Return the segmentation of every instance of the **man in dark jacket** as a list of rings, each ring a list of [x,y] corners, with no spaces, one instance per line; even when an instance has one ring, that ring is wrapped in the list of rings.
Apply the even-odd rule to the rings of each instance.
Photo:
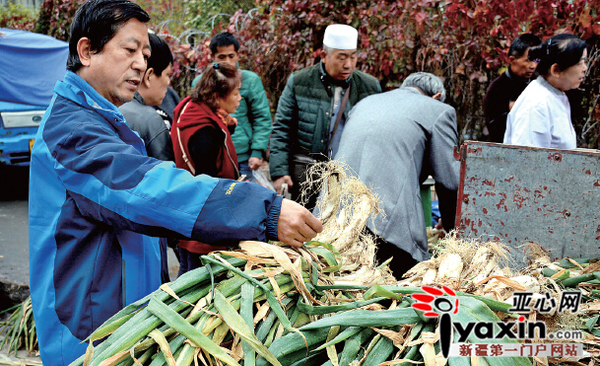
[[[529,83],[538,64],[528,59],[529,48],[541,44],[541,39],[533,34],[527,33],[519,36],[512,42],[509,51],[509,65],[506,71],[493,81],[490,85],[484,98],[484,110],[489,142],[493,142],[502,143],[506,127],[506,118],[515,101]]]
[[[171,123],[172,119],[167,112],[159,108],[163,103],[169,87],[172,70],[173,57],[167,43],[155,34],[149,32],[149,39],[152,53],[147,62],[147,68],[133,100],[122,105],[119,109],[125,118],[127,124],[131,129],[139,134],[144,143],[148,156],[165,161],[174,161],[173,148],[170,136]],[[178,260],[177,240],[161,238],[160,242],[161,248],[161,275],[163,284],[170,281],[167,254],[167,247],[171,246]]]
[[[294,200],[299,198],[300,185],[306,178],[305,172],[308,165],[312,162],[330,157],[336,152],[348,114],[353,106],[366,96],[381,92],[381,88],[377,79],[356,69],[358,31],[351,26],[336,24],[326,27],[320,63],[296,72],[290,76],[278,104],[271,140],[271,152],[269,160],[270,170],[276,191],[280,192],[283,184],[287,184]],[[309,200],[308,207],[314,206],[314,194],[309,194]]]
[[[152,52],[147,64],[147,68],[133,100],[122,105],[119,109],[125,118],[127,124],[130,128],[138,133],[144,142],[148,156],[165,161],[174,161],[172,144],[170,136],[170,130],[171,126],[168,116],[163,116],[157,112],[156,108],[163,102],[169,85],[173,59],[171,52],[166,42],[154,34],[148,33]]]
[[[78,10],[72,22],[67,72],[63,81],[56,83],[54,96],[39,127],[31,156],[29,203],[29,249],[31,298],[42,362],[45,366],[68,365],[84,353],[87,346],[83,341],[99,326],[125,306],[145,297],[160,286],[160,258],[158,237],[170,236],[197,240],[212,244],[233,244],[241,240],[277,240],[298,247],[322,230],[322,224],[304,208],[256,184],[194,175],[169,163],[146,156],[142,140],[127,126],[118,107],[132,100],[146,70],[147,60],[151,54],[146,23],[150,16],[137,5],[127,0],[88,0]]]

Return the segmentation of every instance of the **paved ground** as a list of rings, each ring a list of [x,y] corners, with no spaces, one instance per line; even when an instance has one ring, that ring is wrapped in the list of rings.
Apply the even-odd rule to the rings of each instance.
[[[11,354],[10,356],[4,348],[0,352],[0,365],[29,366],[37,366],[42,365],[41,358],[35,354],[34,356],[30,355],[25,351],[21,351],[17,352],[17,355]]]
[[[27,207],[28,167],[15,167],[0,165],[0,213],[0,311],[24,300],[29,294],[28,282],[29,270],[27,237]]]

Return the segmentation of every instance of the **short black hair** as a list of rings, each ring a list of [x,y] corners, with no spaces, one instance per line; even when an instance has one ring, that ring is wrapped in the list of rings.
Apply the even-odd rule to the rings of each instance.
[[[218,47],[225,47],[233,45],[236,52],[238,52],[240,47],[240,43],[234,35],[226,31],[222,31],[224,32],[219,33],[212,37],[209,47],[214,56],[218,51]]]
[[[153,68],[154,72],[157,76],[161,76],[162,72],[171,64],[173,63],[173,56],[167,43],[160,37],[153,33],[149,33],[149,41],[151,49],[151,55],[147,63],[147,69]]]
[[[539,37],[531,33],[526,33],[519,35],[516,39],[512,41],[509,51],[508,55],[518,58],[522,57],[527,50],[529,48],[540,45],[543,41]]]
[[[140,6],[128,0],[87,0],[77,11],[70,27],[69,54],[67,62],[67,69],[74,72],[78,71],[82,64],[79,58],[77,50],[77,45],[80,39],[84,37],[88,38],[91,43],[91,50],[97,53],[102,51],[103,47],[109,42],[123,25],[132,18],[135,18],[141,22],[146,23],[150,20],[148,13],[143,10]]]
[[[579,63],[583,55],[584,50],[587,48],[587,43],[575,35],[563,33],[555,36],[545,41],[540,45],[536,47],[532,47],[529,52],[528,58],[533,61],[538,62],[537,70],[540,75],[544,76],[548,75],[553,64],[557,64],[560,70],[563,71],[570,67]]]

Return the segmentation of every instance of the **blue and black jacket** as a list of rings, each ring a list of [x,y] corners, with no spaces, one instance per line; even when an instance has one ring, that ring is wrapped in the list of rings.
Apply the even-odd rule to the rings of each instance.
[[[256,184],[192,175],[173,164],[147,157],[143,142],[126,124],[120,111],[75,73],[67,72],[64,82],[57,82],[54,96],[39,128],[31,158],[29,206],[29,246],[31,295],[42,361],[45,366],[69,364],[85,352],[86,346],[82,341],[107,319],[125,306],[145,296],[160,286],[160,258],[158,238],[172,236],[192,239],[211,244],[229,245],[247,239],[264,240],[277,238],[277,224],[282,198]]]

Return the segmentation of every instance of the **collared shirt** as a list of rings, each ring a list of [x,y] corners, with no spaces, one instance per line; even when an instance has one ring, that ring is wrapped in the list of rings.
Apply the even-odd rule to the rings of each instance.
[[[569,100],[564,92],[554,87],[543,76],[530,83],[517,100],[507,119],[507,127],[504,139],[505,144],[566,149],[576,149],[576,135],[572,125]]]
[[[348,92],[348,90],[344,90],[341,86],[334,86],[333,110],[331,115],[330,132],[330,138],[332,137],[331,135],[335,127],[335,122],[337,118],[340,109],[343,93],[344,92]],[[335,133],[329,144],[330,151],[328,151],[329,157],[332,158],[337,152],[341,138],[342,133],[345,125],[345,117],[342,115]]]

